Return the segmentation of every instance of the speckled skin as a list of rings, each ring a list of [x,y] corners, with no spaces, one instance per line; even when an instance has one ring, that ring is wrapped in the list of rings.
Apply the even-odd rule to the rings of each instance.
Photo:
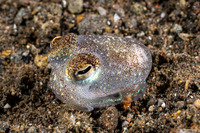
[[[67,106],[71,107],[75,109],[86,111],[90,111],[97,108],[113,105],[120,103],[126,95],[132,97],[132,101],[136,100],[143,95],[146,90],[146,79],[151,69],[152,63],[152,58],[149,50],[141,43],[133,39],[124,37],[109,36],[91,35],[83,35],[67,34],[66,36],[54,38],[51,44],[52,48],[48,55],[48,59],[52,67],[52,71],[49,84],[51,88],[59,99],[67,104]],[[85,74],[86,69],[90,71]]]

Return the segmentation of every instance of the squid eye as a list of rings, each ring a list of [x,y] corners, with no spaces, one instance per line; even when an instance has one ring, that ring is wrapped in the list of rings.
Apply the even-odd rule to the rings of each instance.
[[[89,69],[93,68],[90,66],[89,65],[86,69],[78,71],[75,75],[75,76],[85,74],[91,70]]]
[[[76,84],[84,85],[92,82],[98,78],[99,78],[100,70],[100,63],[101,63],[99,58],[92,54],[82,53],[75,55],[69,58],[68,62],[66,64],[65,68],[66,78],[67,78],[72,82]]]
[[[82,80],[87,78],[91,76],[94,71],[94,69],[92,65],[91,64],[87,64],[85,65],[81,68],[78,69],[76,73],[75,71],[75,75],[74,75],[77,80]]]

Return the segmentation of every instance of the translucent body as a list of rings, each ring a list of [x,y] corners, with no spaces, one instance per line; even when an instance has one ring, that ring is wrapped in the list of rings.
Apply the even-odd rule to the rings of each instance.
[[[152,58],[149,50],[141,43],[135,40],[130,38],[111,36],[85,35],[81,35],[69,34],[63,37],[58,37],[53,40],[51,44],[52,48],[48,56],[48,60],[50,61],[52,67],[52,71],[50,79],[50,86],[51,88],[59,99],[67,104],[67,106],[71,107],[75,109],[86,111],[90,111],[95,108],[99,108],[120,103],[124,100],[124,97],[128,95],[128,96],[132,97],[132,101],[136,100],[141,97],[146,90],[146,79],[151,69],[152,63]],[[80,78],[76,77],[77,73],[80,74],[84,73],[84,76],[79,76]],[[83,71],[81,70],[86,69]]]

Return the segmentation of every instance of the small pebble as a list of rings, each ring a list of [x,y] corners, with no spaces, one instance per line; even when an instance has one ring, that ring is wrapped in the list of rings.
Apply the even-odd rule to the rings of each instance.
[[[157,101],[156,99],[152,97],[153,98],[149,98],[151,99],[147,102],[147,106],[155,105]]]
[[[15,23],[13,26],[14,32],[17,32],[17,25]]]
[[[196,108],[200,109],[200,99],[197,99],[194,103],[195,107],[198,107]]]
[[[109,21],[107,21],[107,25],[111,25],[111,22]]]
[[[106,21],[103,16],[91,14],[92,15],[89,15],[83,18],[83,20],[79,23],[78,28],[79,35],[80,34],[102,34],[104,29],[105,29],[106,23]]]
[[[7,102],[3,108],[6,109],[12,108],[11,107]]]
[[[133,29],[137,27],[137,20],[135,18],[131,18],[125,23],[126,27],[127,27],[131,29]]]
[[[178,109],[182,109],[183,108],[185,103],[183,102],[185,101],[178,101],[177,103]]]
[[[192,104],[194,100],[191,98],[187,98],[186,102],[188,103],[186,104]]]
[[[158,101],[158,108],[163,102],[164,104],[164,100],[163,100],[159,98]]]
[[[107,14],[107,11],[102,7],[97,7],[97,12],[98,10],[99,14],[103,16]]]
[[[22,55],[22,56],[26,56],[25,57],[29,55],[29,50],[27,50],[23,52]]]
[[[146,34],[142,31],[136,35],[138,36],[136,37],[141,37],[145,35]]]
[[[161,105],[162,108],[165,108],[166,106],[167,105],[163,102]]]
[[[137,20],[133,18],[130,20],[130,22],[134,29],[135,28],[137,27]]]
[[[125,15],[125,10],[124,12],[123,8],[119,8],[119,10],[118,8],[116,12],[120,17],[124,17]]]
[[[116,12],[114,15],[114,22],[118,22],[116,21],[120,20],[120,18],[118,14]]]
[[[21,54],[22,56],[21,51],[18,51],[18,52],[11,54],[10,59],[14,62],[16,63],[17,62],[21,61],[22,57]]]
[[[182,32],[182,30],[183,30],[181,25],[177,24],[175,24],[173,28],[173,32],[178,33]]]
[[[112,106],[110,107],[104,111],[98,120],[100,126],[103,126],[101,127],[107,130],[113,130],[117,127],[118,123],[118,116],[119,118],[118,110],[116,109],[117,108]]]
[[[161,14],[161,18],[164,18],[166,14],[163,12]]]
[[[14,52],[11,50],[4,50],[6,51],[2,51],[1,55],[6,57],[12,54]]]
[[[37,131],[35,127],[34,126],[30,127],[27,131],[27,133],[37,133]]]
[[[151,105],[148,110],[150,111],[148,112],[153,112],[154,108],[154,105]]]
[[[192,7],[195,14],[199,14],[200,10],[200,2],[198,1],[194,2],[194,3]]]
[[[180,6],[183,10],[186,6],[187,5],[186,0],[179,0]]]
[[[69,4],[68,6],[68,10],[72,13],[78,13],[82,12],[83,8],[83,0],[68,0]]]
[[[185,41],[189,41],[189,38],[195,37],[193,36],[195,35],[184,33],[178,33],[178,36]]]
[[[132,5],[131,9],[135,14],[140,15],[146,10],[146,6],[145,8],[142,4],[136,3]]]
[[[106,25],[105,30],[107,33],[111,33],[113,29],[111,27],[107,26]]]
[[[127,121],[123,121],[122,125],[122,129],[123,127],[127,127],[129,124],[129,122]]]
[[[75,123],[76,117],[75,119],[74,115],[71,115],[70,118],[71,122],[72,120],[73,126]]]
[[[65,9],[67,5],[67,1],[66,0],[62,0],[62,4]]]

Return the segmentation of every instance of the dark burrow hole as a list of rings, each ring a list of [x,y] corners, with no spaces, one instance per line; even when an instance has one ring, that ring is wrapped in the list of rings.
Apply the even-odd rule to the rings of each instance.
[[[166,93],[166,90],[170,87],[170,83],[168,79],[167,79],[165,75],[161,74],[163,75],[160,75],[160,81],[158,82],[161,82],[159,86],[157,86],[157,94],[162,94]]]
[[[193,93],[197,92],[199,90],[198,86],[194,83],[192,85],[191,83],[191,88]]]
[[[22,99],[15,95],[16,96],[14,96],[10,94],[8,94],[6,98],[6,103],[7,103],[12,107],[13,107],[21,101],[21,100]]]
[[[29,95],[30,93],[30,89],[31,91],[34,86],[34,81],[32,77],[32,79],[28,77],[23,77],[21,80],[20,86],[21,92],[22,94],[26,94]]]

